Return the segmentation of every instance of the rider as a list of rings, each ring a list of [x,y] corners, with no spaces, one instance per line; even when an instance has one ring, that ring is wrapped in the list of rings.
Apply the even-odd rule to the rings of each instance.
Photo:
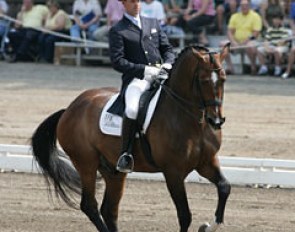
[[[114,69],[122,73],[122,86],[119,96],[109,111],[121,115],[124,113],[123,122],[122,137],[123,141],[122,146],[122,151],[118,161],[116,170],[127,173],[133,171],[134,162],[132,154],[133,141],[136,133],[136,122],[138,111],[140,97],[144,91],[150,88],[150,85],[154,78],[156,78],[162,68],[167,69],[171,69],[175,56],[165,34],[161,29],[157,20],[139,16],[140,8],[140,0],[122,0],[125,11],[123,18],[115,25],[111,29],[109,33],[110,55]]]

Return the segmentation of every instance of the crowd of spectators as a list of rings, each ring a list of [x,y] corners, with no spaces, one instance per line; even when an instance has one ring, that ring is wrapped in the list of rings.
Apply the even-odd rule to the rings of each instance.
[[[184,37],[188,34],[192,34],[192,42],[207,46],[211,46],[208,37],[208,33],[220,36],[221,34],[226,40],[220,42],[220,47],[229,40],[234,52],[246,53],[250,62],[251,73],[261,75],[271,74],[285,78],[289,78],[292,74],[292,69],[295,58],[295,47],[292,47],[292,37],[295,33],[295,0],[289,0],[281,1],[277,0],[141,0],[141,16],[157,18],[162,28],[171,38]],[[117,0],[107,0],[102,3],[98,0],[75,0],[72,6],[72,11],[67,13],[62,9],[58,0],[47,0],[46,5],[34,4],[34,0],[24,0],[16,18],[18,21],[12,24],[8,21],[1,18],[1,16],[8,13],[9,6],[5,0],[0,0],[0,22],[1,53],[9,54],[9,62],[33,60],[52,63],[54,55],[54,43],[66,39],[57,35],[61,33],[69,36],[70,40],[80,43],[83,39],[108,42],[108,32],[111,27],[120,20],[124,13],[124,9],[121,2]],[[228,74],[236,72],[229,56],[226,61]],[[288,60],[284,59],[289,51]],[[53,35],[50,31],[58,33]],[[42,31],[38,28],[47,29]]]

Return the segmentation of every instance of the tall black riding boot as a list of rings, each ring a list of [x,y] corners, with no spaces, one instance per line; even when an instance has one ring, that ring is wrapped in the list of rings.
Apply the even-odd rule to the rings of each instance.
[[[118,160],[116,169],[121,172],[128,173],[132,172],[134,165],[134,161],[132,153],[136,130],[136,120],[131,119],[125,116],[124,116],[123,120],[122,137],[123,142],[122,145],[122,151],[120,156]]]

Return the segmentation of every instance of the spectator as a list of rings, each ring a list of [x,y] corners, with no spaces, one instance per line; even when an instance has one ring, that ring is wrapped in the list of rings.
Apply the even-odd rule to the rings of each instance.
[[[255,40],[259,35],[262,28],[262,22],[261,18],[258,13],[250,9],[250,0],[241,0],[240,4],[241,8],[241,12],[237,12],[231,16],[228,27],[228,37],[233,47],[246,46],[245,51],[250,60],[251,66],[251,74],[256,74],[256,60],[257,50],[255,47]],[[234,71],[230,56],[227,56],[226,60],[227,64],[227,73],[234,73]],[[227,41],[222,41],[220,45],[223,46]]]
[[[283,26],[283,16],[284,15],[280,14],[278,15],[274,15],[272,21],[271,27],[268,28],[265,34],[265,37],[266,41],[263,45],[263,46],[258,47],[258,58],[261,65],[261,66],[258,72],[258,75],[264,75],[268,73],[268,67],[266,66],[266,62],[265,60],[266,56],[270,55],[274,55],[275,66],[274,73],[275,76],[280,76],[282,71],[280,62],[282,57],[283,53],[286,53],[289,49],[289,42],[287,41],[286,40],[290,34],[288,28],[284,27]]]
[[[273,16],[278,15],[284,15],[284,9],[283,11],[282,1],[276,0],[266,0],[261,6],[260,12],[263,22],[264,27],[266,28],[270,27]]]
[[[100,41],[108,41],[108,33],[109,29],[119,21],[123,16],[125,9],[124,11],[124,7],[121,1],[115,0],[108,0],[107,3],[106,8],[105,6],[104,13],[106,14],[107,18],[107,24],[98,28],[94,33],[93,37],[94,35],[95,40]]]
[[[93,35],[94,31],[96,31],[99,25],[99,20],[102,14],[102,12],[100,4],[97,0],[75,0],[73,7],[73,12],[75,24],[71,27],[70,32],[72,38],[77,39],[81,38],[81,32],[85,31],[87,38],[92,39],[94,39]]]
[[[176,22],[179,16],[183,14],[185,5],[183,0],[162,0],[162,1],[166,15],[167,20],[167,24],[172,25],[174,25]]]
[[[206,36],[205,31],[202,27],[206,26],[213,23],[215,18],[215,11],[214,4],[213,0],[189,0],[187,9],[185,11],[183,16],[179,18],[179,23],[178,21],[177,25],[183,28],[187,26],[190,31],[197,35],[197,39],[199,44],[206,46],[210,45]]]
[[[293,33],[294,36],[295,32],[295,0],[293,0],[290,5],[289,18],[289,23]]]
[[[4,0],[0,0],[0,42],[1,40],[0,49],[0,53],[2,56],[4,52],[4,48],[6,36],[9,29],[9,22],[6,20],[1,18],[1,15],[3,15],[7,14],[9,8],[7,2]]]
[[[60,5],[58,1],[59,0],[48,0],[47,2],[48,10],[49,8],[49,13],[46,19],[44,28],[51,31],[60,33],[69,34],[69,30],[72,24],[70,19],[68,15],[64,11],[60,9]],[[60,41],[64,40],[65,39],[56,35],[50,34],[46,32],[43,32],[39,37],[38,41],[39,47],[39,56],[40,60],[43,60],[47,62],[52,63],[53,62],[54,52],[54,43]]]
[[[292,47],[290,52],[288,54],[288,62],[286,71],[283,73],[281,77],[284,79],[287,79],[291,77],[292,75],[292,69],[295,59],[295,47]]]
[[[149,18],[156,18],[159,22],[160,25],[164,25],[166,20],[166,17],[163,4],[157,0],[145,0],[141,2],[141,8],[140,15]]]
[[[250,1],[251,3],[251,9],[257,12],[258,13],[260,13],[261,8],[264,3],[265,0],[252,0]]]
[[[283,73],[281,77],[284,79],[290,78],[292,74],[292,69],[295,59],[295,49],[294,44],[290,52],[289,52],[287,68],[285,72]],[[289,6],[289,22],[292,30],[293,36],[295,33],[295,1],[293,0],[292,1]]]
[[[156,18],[158,21],[160,25],[162,30],[168,35],[176,35],[184,37],[184,31],[179,27],[173,25],[169,25],[167,22],[166,15],[165,13],[163,4],[157,0],[144,0],[141,4],[141,10],[140,15],[149,18]]]
[[[7,28],[6,26],[6,22],[5,20],[1,18],[1,15],[3,15],[7,14],[8,10],[8,5],[6,1],[4,0],[0,0],[0,36],[1,38],[5,33]]]
[[[223,31],[224,24],[228,22],[229,19],[232,14],[236,13],[239,5],[240,0],[215,0],[215,5],[217,21],[217,33],[221,35],[224,34]]]
[[[13,51],[12,50],[13,55],[10,61],[13,62],[20,61],[18,60],[26,61],[34,59],[35,52],[36,51],[32,52],[32,47],[37,44],[38,36],[42,33],[35,29],[43,26],[48,12],[48,8],[43,5],[34,5],[33,0],[23,0],[23,5],[22,3],[21,11],[17,14],[17,18],[20,23],[15,23],[15,30],[11,30],[8,35],[9,41]]]

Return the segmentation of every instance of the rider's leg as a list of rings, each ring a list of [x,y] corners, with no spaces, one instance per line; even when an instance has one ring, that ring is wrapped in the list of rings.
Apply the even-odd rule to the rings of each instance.
[[[139,105],[139,101],[141,96],[144,91],[150,88],[150,84],[148,81],[135,78],[129,85],[126,91],[125,98],[126,105],[124,119],[123,117],[122,138],[122,151],[117,164],[117,170],[125,173],[132,172],[134,164],[132,153],[133,145],[135,137],[136,129],[136,120],[138,112]]]

